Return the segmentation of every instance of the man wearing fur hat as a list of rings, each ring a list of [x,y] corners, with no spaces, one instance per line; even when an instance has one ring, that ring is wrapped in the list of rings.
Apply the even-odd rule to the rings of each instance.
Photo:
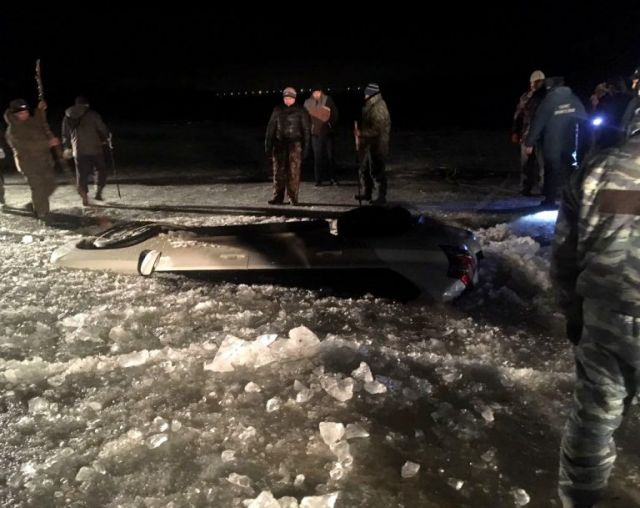
[[[376,83],[370,83],[365,87],[364,94],[365,101],[362,112],[362,123],[360,129],[355,132],[358,141],[360,161],[359,176],[362,186],[362,193],[355,196],[358,201],[366,200],[374,204],[386,204],[387,182],[385,171],[386,158],[388,154],[390,129],[391,123],[388,108],[380,92],[380,86]],[[378,193],[376,198],[372,200],[373,180],[377,185]]]
[[[45,219],[49,212],[49,198],[56,188],[55,175],[55,163],[50,150],[51,148],[60,144],[59,139],[51,135],[46,125],[45,112],[47,106],[44,101],[40,101],[33,117],[30,113],[27,103],[22,99],[16,99],[10,102],[9,107],[5,112],[4,117],[8,127],[6,133],[6,141],[13,150],[16,167],[25,177],[31,190],[32,199],[31,204],[36,217],[40,219]]]
[[[332,134],[338,120],[338,111],[332,98],[325,94],[321,85],[317,84],[312,88],[312,95],[304,103],[305,109],[309,112],[311,119],[311,137],[314,159],[315,186],[321,186],[324,179],[328,179],[331,185],[336,185],[337,181],[335,177],[334,170]]]
[[[310,120],[308,112],[302,107],[295,103],[297,92],[293,87],[286,87],[283,91],[283,103],[275,107],[272,113],[267,127],[265,139],[265,151],[272,161],[273,175],[273,197],[267,202],[271,204],[283,204],[285,189],[292,205],[297,205],[300,182],[301,159],[308,155],[310,143]]]

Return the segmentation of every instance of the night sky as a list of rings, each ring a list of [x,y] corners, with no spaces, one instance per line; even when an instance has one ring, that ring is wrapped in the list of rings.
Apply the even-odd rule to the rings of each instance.
[[[315,11],[300,8],[302,4],[273,4],[269,10],[221,7],[178,11],[176,2],[168,9],[127,9],[99,4],[105,12],[50,10],[15,12],[3,8],[0,18],[0,45],[4,49],[0,75],[0,101],[3,105],[19,95],[32,102],[35,98],[33,71],[35,59],[41,57],[48,100],[52,108],[68,106],[77,94],[86,94],[108,116],[132,118],[207,118],[218,113],[245,120],[260,103],[236,99],[216,99],[218,92],[280,89],[289,84],[305,89],[317,81],[333,88],[335,96],[351,101],[361,98],[346,88],[379,81],[394,118],[429,129],[441,125],[507,127],[517,98],[526,88],[530,72],[538,67],[548,75],[564,75],[568,84],[585,100],[595,84],[616,73],[627,77],[640,62],[640,8],[627,3],[565,2],[511,2],[505,6],[451,4],[436,9],[425,2],[420,9],[404,7],[398,1],[380,9],[362,2],[350,4],[349,10],[358,9],[358,16],[346,15],[344,7],[318,3]],[[274,104],[280,97],[273,95],[262,101]],[[264,121],[262,110],[257,116]]]

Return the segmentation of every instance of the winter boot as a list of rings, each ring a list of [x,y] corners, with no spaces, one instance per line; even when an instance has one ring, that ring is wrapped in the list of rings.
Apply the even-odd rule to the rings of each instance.
[[[102,192],[104,187],[102,185],[101,187],[97,187],[94,199],[99,201],[103,201],[103,199]]]

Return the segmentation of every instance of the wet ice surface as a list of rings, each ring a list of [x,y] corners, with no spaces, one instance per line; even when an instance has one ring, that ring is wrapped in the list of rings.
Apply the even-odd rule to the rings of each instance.
[[[480,286],[450,307],[433,306],[420,301],[404,304],[371,296],[337,297],[329,292],[261,285],[211,284],[176,276],[146,278],[57,268],[48,263],[52,251],[81,233],[39,225],[29,218],[0,214],[1,277],[0,282],[0,462],[0,497],[6,506],[245,506],[368,507],[559,506],[555,499],[556,455],[572,382],[572,361],[551,296],[548,275],[548,226],[487,222],[474,211],[457,213],[439,213],[454,222],[476,226],[485,252]],[[229,202],[269,198],[268,183],[241,187],[168,187],[122,186],[127,202],[207,202],[215,197]],[[284,219],[244,215],[203,215],[124,210],[100,210],[100,216],[115,219],[159,219],[184,224],[222,225]],[[639,422],[633,414],[620,435],[621,456],[615,473],[628,490],[637,485],[640,472],[632,429]],[[80,210],[68,187],[60,187],[51,201],[56,212],[93,218],[97,212]],[[9,202],[27,201],[25,186],[8,186]],[[398,195],[418,202],[425,196],[398,182]],[[315,203],[338,198],[311,194],[330,190],[302,188]],[[90,223],[80,226],[80,232],[97,232],[101,226]],[[434,197],[446,202],[451,196],[445,193]],[[608,506],[630,506],[614,499]],[[350,188],[330,192],[353,194]]]

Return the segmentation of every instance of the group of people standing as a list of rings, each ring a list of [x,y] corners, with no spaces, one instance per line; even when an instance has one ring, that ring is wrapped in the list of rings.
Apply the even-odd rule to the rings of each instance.
[[[75,165],[75,184],[84,206],[89,204],[88,189],[89,178],[92,173],[96,173],[96,191],[93,199],[100,200],[104,199],[102,193],[106,183],[107,166],[105,149],[110,146],[111,134],[100,115],[90,108],[89,101],[84,97],[80,96],[75,99],[75,104],[67,109],[62,124],[62,141],[51,132],[46,116],[47,104],[41,99],[32,114],[26,101],[22,99],[12,100],[4,114],[4,118],[7,125],[5,136],[6,143],[13,153],[16,168],[25,178],[31,190],[31,201],[24,206],[24,210],[31,211],[38,219],[46,219],[50,211],[49,199],[56,187],[55,168],[56,162],[51,149],[58,150],[64,160],[74,159]],[[4,205],[4,186],[0,179],[0,204]]]
[[[285,190],[291,205],[298,205],[302,161],[313,151],[315,186],[321,186],[326,179],[332,185],[337,185],[333,152],[333,133],[338,121],[338,110],[332,98],[325,93],[319,84],[312,88],[311,96],[301,106],[296,104],[297,92],[293,87],[286,87],[283,91],[283,103],[275,107],[268,122],[265,139],[265,151],[272,162],[273,178],[273,196],[267,203],[274,205],[284,203]],[[359,175],[362,190],[354,199],[370,201],[373,205],[386,203],[387,184],[385,165],[388,152],[390,125],[389,111],[376,83],[371,83],[365,87],[361,126],[354,129],[360,164]],[[371,197],[375,181],[377,188],[377,198]]]

